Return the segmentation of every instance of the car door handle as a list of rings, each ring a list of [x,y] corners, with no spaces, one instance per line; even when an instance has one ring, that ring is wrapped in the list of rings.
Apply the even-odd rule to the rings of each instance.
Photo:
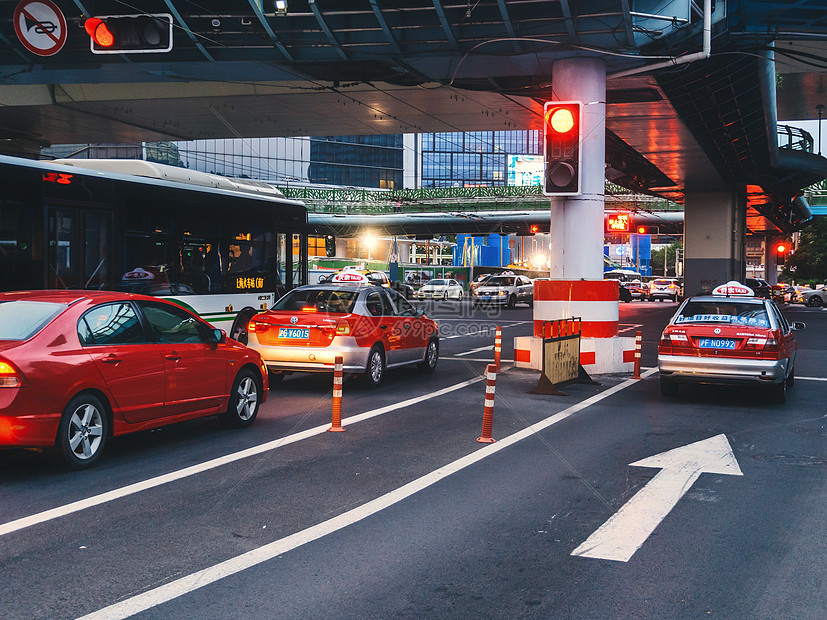
[[[120,358],[113,354],[109,354],[103,358],[102,357],[101,362],[109,364],[116,364],[120,362],[121,362],[121,358]]]
[[[165,359],[169,360],[176,361],[181,359],[181,355],[174,351],[168,354],[165,354]]]

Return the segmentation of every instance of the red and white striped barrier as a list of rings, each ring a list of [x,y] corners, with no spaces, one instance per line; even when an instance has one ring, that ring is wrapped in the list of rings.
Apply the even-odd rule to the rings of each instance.
[[[335,356],[333,384],[332,426],[326,430],[330,432],[342,432],[346,430],[341,424],[342,402],[343,368],[343,356]]]
[[[640,371],[641,367],[642,334],[641,331],[637,330],[635,338],[634,368],[633,379],[641,379]]]
[[[583,338],[610,338],[618,336],[619,309],[618,305],[619,293],[618,282],[613,280],[586,281],[582,280],[547,280],[539,279],[534,281],[534,336],[542,337],[542,323],[548,321],[577,317],[581,318],[581,333]]]
[[[483,418],[482,432],[481,436],[477,438],[477,442],[484,443],[494,443],[496,440],[492,438],[493,420],[493,409],[495,392],[496,378],[497,374],[495,364],[488,364],[486,371],[486,383],[485,398]]]
[[[502,333],[501,327],[497,325],[495,335],[495,342],[494,347],[495,359],[494,363],[496,368],[496,372],[499,373],[501,369],[501,355]]]

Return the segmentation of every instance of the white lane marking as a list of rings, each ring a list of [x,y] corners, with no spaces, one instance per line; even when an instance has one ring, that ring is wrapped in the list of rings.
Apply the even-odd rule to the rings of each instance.
[[[492,345],[488,345],[467,351],[460,353],[455,354],[455,357],[460,357],[486,350],[493,350],[495,345],[491,344]]]
[[[340,515],[296,533],[187,576],[129,598],[82,617],[77,620],[120,620],[157,606],[225,578],[257,565],[358,522],[413,495],[507,447],[511,446],[626,388],[639,383],[637,379],[629,379],[501,440],[496,443],[490,444],[379,497]],[[653,370],[642,374],[648,376]]]
[[[721,434],[713,437],[686,445],[634,462],[630,466],[661,468],[660,472],[652,479],[586,540],[573,551],[570,555],[626,562],[631,558],[699,477],[703,473],[743,476],[742,472],[725,435]]]
[[[815,381],[827,381],[827,378],[819,377],[804,377],[796,376],[795,378],[796,380]]]
[[[118,499],[149,489],[173,482],[193,475],[285,446],[327,432],[330,422],[316,427],[182,469],[119,488],[38,513],[0,524],[0,536],[4,535]],[[416,397],[391,405],[348,417],[342,420],[343,427],[400,409],[455,391],[484,380],[486,376],[482,375],[427,394]]]
[[[488,328],[484,331],[469,333],[457,334],[449,336],[441,336],[439,340],[444,340],[469,337],[493,337],[493,331],[498,323],[494,321],[487,321],[489,324]],[[533,321],[523,321],[510,324],[502,324],[503,329],[529,324],[533,324]]]

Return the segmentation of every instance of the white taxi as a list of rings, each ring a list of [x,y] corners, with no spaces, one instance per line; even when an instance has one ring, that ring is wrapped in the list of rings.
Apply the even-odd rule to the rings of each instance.
[[[792,331],[804,329],[804,323],[797,322],[790,324],[773,301],[756,297],[753,290],[739,282],[731,281],[714,289],[711,295],[697,296],[685,300],[662,333],[658,349],[658,365],[661,391],[664,396],[676,396],[680,383],[741,384],[766,386],[775,401],[782,402],[786,399],[787,389],[793,385],[797,347]]]

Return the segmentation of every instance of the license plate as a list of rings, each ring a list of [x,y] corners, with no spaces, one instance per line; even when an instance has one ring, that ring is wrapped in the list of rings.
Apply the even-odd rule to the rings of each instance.
[[[493,298],[489,295],[483,295],[479,297],[481,298],[480,299],[484,301],[489,301]]]
[[[699,348],[728,349],[736,349],[736,341],[731,339],[701,338],[698,342]]]
[[[278,337],[280,339],[290,339],[305,340],[309,338],[309,329],[289,328],[279,328]]]

